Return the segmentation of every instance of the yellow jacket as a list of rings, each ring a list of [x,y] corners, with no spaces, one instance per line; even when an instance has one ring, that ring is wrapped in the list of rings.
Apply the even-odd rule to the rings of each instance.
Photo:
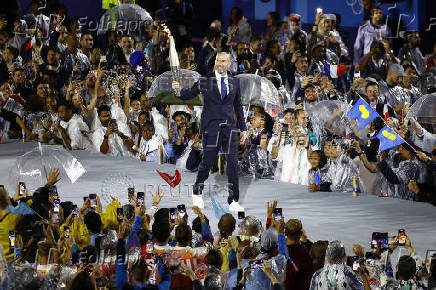
[[[9,244],[9,231],[15,231],[15,228],[18,223],[22,217],[21,215],[17,215],[11,213],[5,209],[0,212],[0,242],[3,247],[5,256],[7,261],[8,262],[12,262],[14,259],[14,253],[13,249],[14,248],[10,249]]]

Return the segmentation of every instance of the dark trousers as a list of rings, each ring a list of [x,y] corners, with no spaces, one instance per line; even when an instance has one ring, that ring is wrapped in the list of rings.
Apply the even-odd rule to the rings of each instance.
[[[225,154],[227,163],[226,169],[226,173],[228,177],[228,186],[229,192],[228,201],[229,205],[233,201],[238,201],[239,199],[238,161],[238,130],[232,130],[226,126],[221,128],[221,129],[217,135],[208,135],[207,133],[203,134],[203,157],[199,165],[197,177],[194,187],[194,194],[200,194],[209,175],[209,170],[217,163],[218,153]]]

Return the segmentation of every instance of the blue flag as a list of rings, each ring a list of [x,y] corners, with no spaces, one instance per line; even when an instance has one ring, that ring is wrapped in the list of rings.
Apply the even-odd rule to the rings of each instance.
[[[357,120],[358,122],[358,129],[361,130],[367,126],[369,124],[375,119],[380,116],[379,115],[366,101],[361,98],[359,98],[359,99],[350,110],[347,114],[347,116],[351,119]]]
[[[378,133],[374,138],[378,138],[380,141],[379,151],[383,151],[397,146],[403,144],[405,141],[395,132],[389,127],[388,126],[384,126]]]
[[[13,214],[22,215],[30,215],[35,214],[37,213],[24,202],[20,202],[18,206],[16,207],[9,205],[6,208],[6,210]]]

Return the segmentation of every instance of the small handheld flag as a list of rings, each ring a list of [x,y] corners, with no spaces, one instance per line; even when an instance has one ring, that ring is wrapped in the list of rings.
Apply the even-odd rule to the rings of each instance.
[[[358,122],[358,129],[361,130],[367,126],[369,124],[375,119],[380,116],[379,115],[366,101],[361,98],[359,98],[359,99],[350,110],[347,114],[347,116],[351,119],[357,120]]]
[[[376,138],[380,140],[380,142],[379,151],[383,151],[400,145],[404,143],[405,143],[404,139],[402,138],[388,126],[384,126],[378,133],[375,137],[371,138]]]
[[[340,65],[333,65],[326,63],[324,65],[325,72],[328,77],[333,78],[338,78],[345,74],[347,69],[346,66]]]

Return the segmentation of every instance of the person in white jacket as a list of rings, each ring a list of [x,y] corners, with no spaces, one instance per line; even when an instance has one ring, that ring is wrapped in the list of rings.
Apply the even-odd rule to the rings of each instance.
[[[83,120],[82,116],[73,113],[73,105],[70,100],[65,102],[58,105],[58,111],[60,122],[54,124],[53,128],[61,134],[65,147],[70,150],[85,149],[89,149],[91,145],[90,141],[87,136],[89,129],[85,122]]]
[[[309,174],[308,173],[311,166],[308,160],[308,147],[309,137],[306,129],[300,126],[295,126],[295,132],[294,141],[292,144],[288,144],[279,148],[278,153],[275,149],[271,153],[272,159],[278,161],[277,167],[279,170],[276,174],[277,179],[283,182],[294,183],[292,184],[308,185]]]
[[[151,121],[148,121],[143,124],[142,129],[142,134],[138,151],[137,157],[142,161],[149,162],[158,162],[159,160],[158,152],[159,146],[162,146],[162,161],[165,162],[167,158],[166,150],[164,144],[163,138],[159,135],[155,134],[155,127]],[[167,145],[169,144],[167,141]]]

